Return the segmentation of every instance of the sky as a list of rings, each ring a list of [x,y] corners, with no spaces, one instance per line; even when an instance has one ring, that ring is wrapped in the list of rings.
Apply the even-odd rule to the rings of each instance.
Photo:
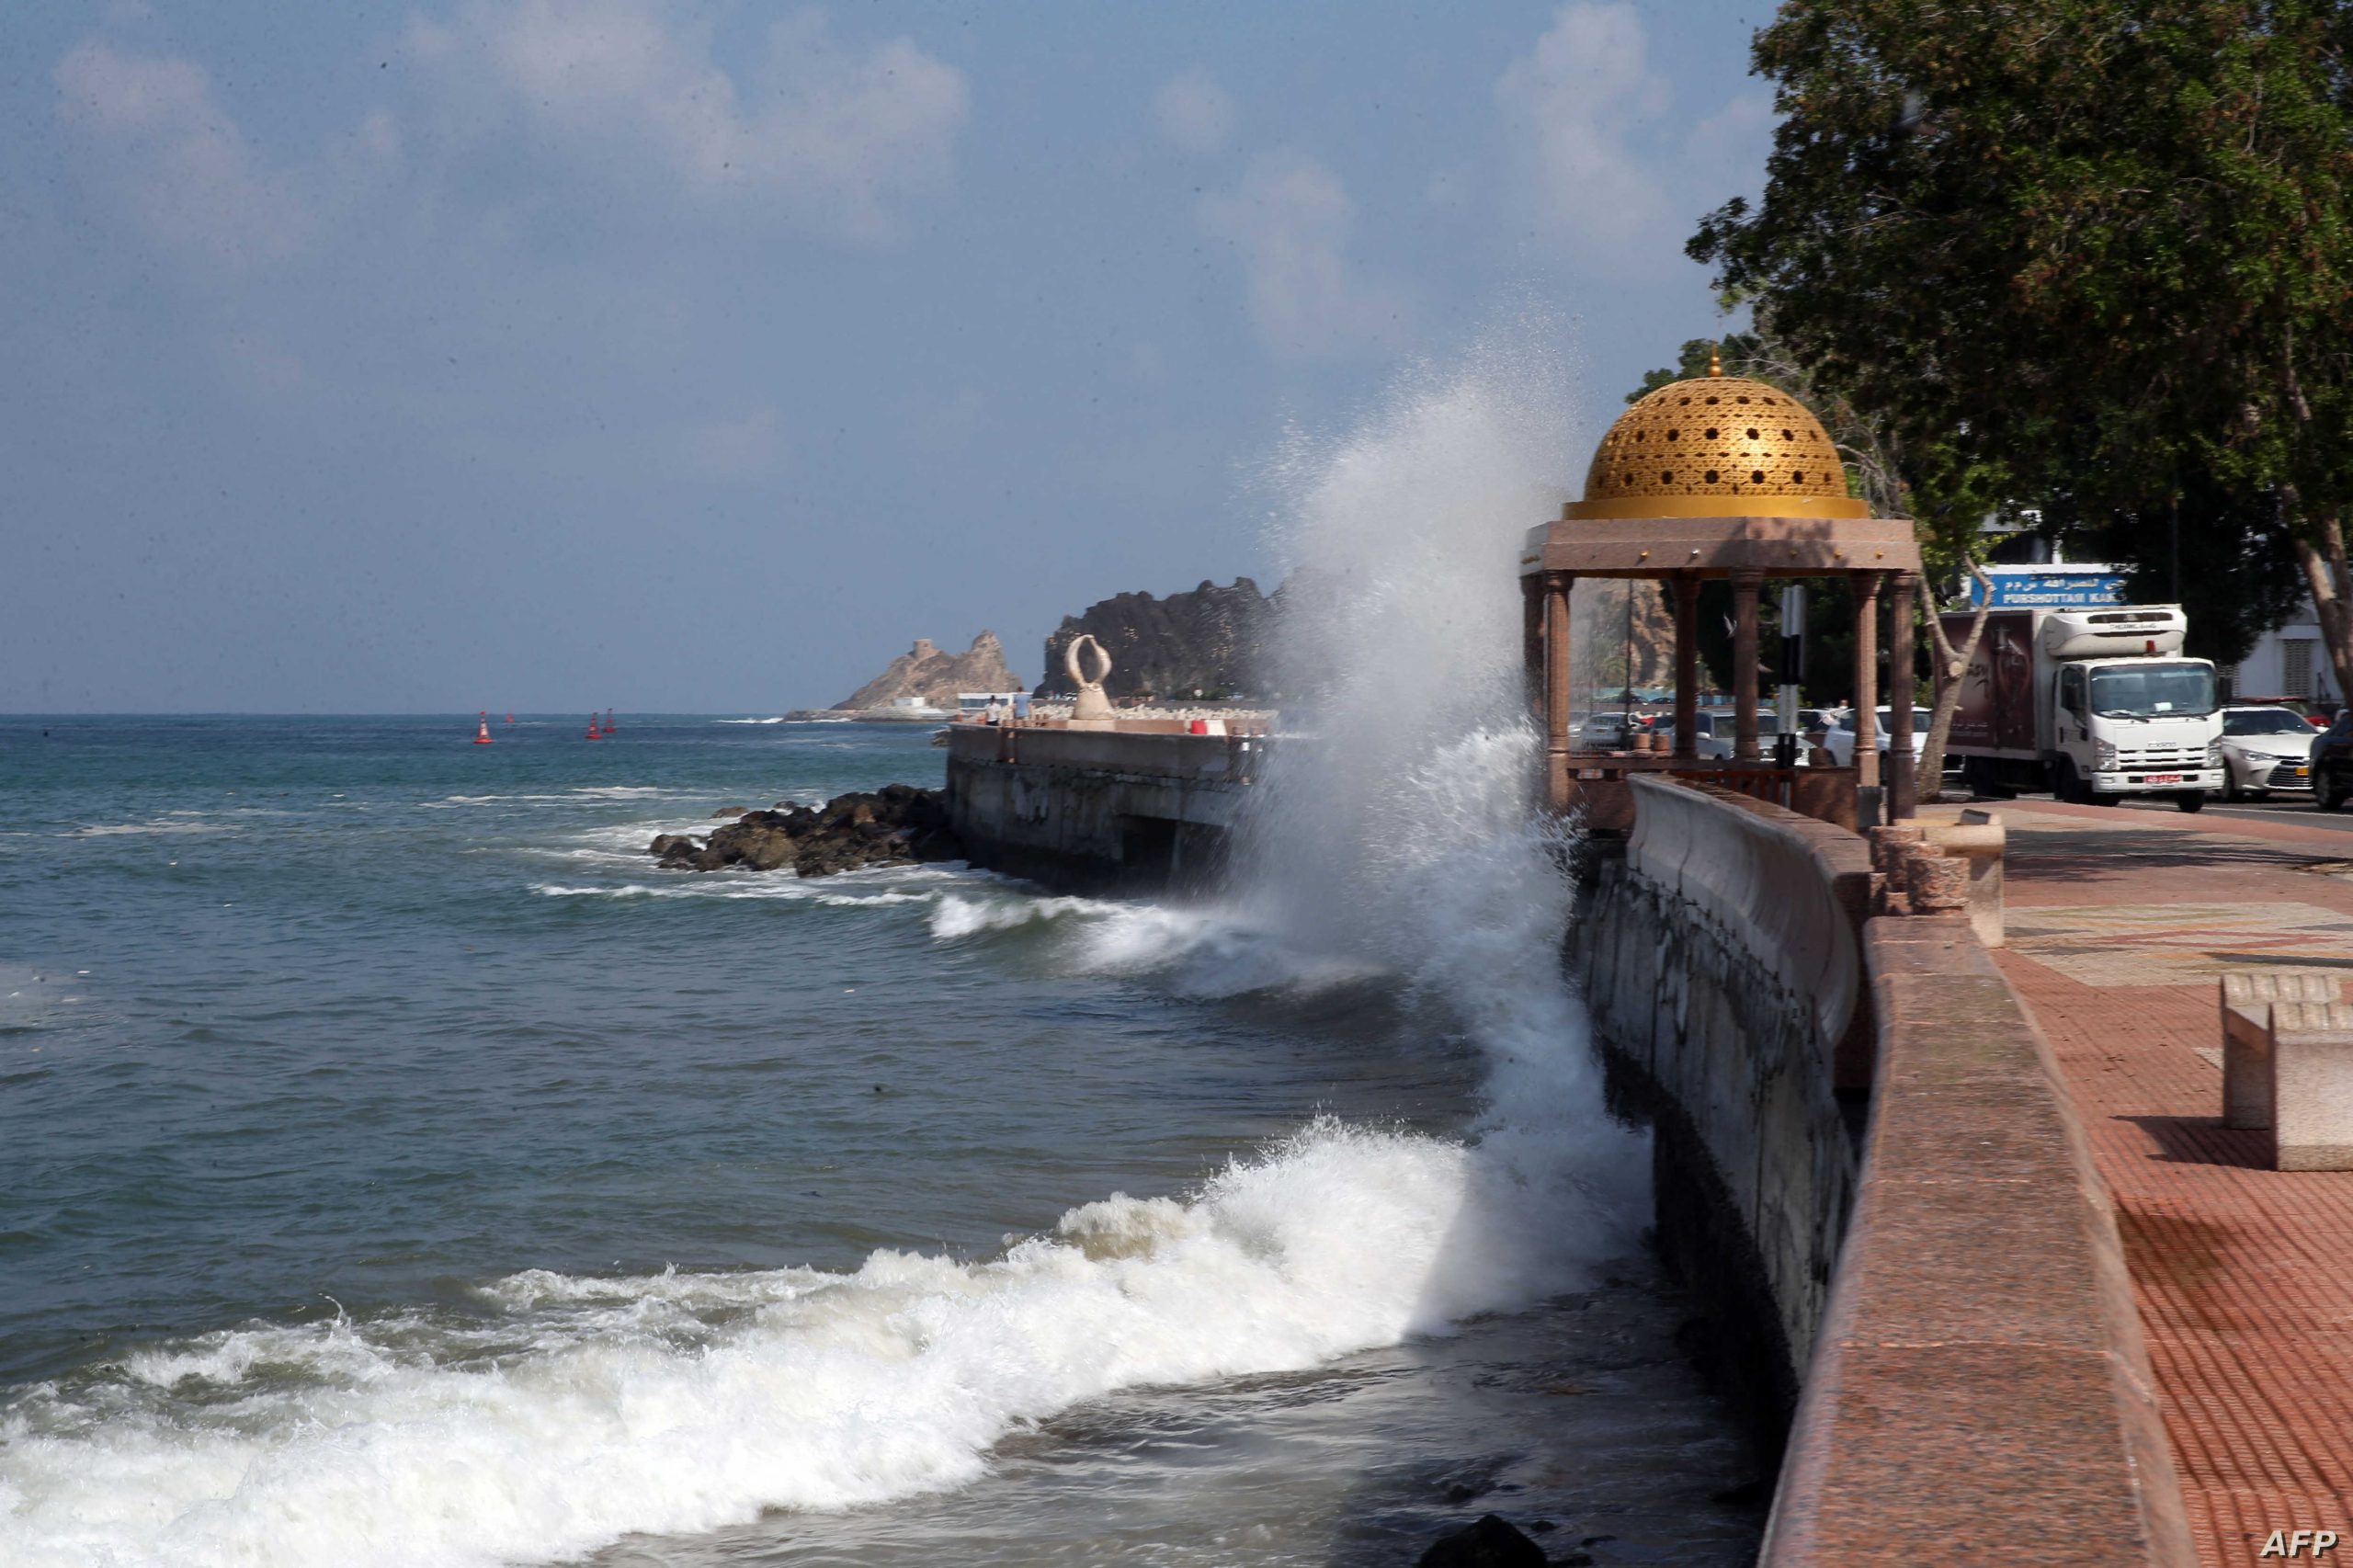
[[[1768,0],[1434,6],[1358,0],[1165,5],[870,3],[818,8],[635,0],[457,0],[327,6],[44,2],[0,11],[0,711],[773,711],[836,700],[921,636],[958,648],[990,628],[1030,682],[1048,631],[1100,597],[1272,574],[1266,471],[1289,433],[1343,430],[1400,377],[1502,331],[1557,336],[1598,432],[1643,372],[1723,326],[1705,272],[1681,248],[1701,214],[1761,185],[1774,114],[1746,52]]]

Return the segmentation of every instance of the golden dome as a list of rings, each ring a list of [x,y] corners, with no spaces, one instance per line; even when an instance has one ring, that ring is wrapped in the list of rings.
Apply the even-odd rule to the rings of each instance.
[[[1647,394],[1619,417],[1596,450],[1582,501],[1565,506],[1563,517],[1590,519],[1746,516],[1838,518],[1869,517],[1867,503],[1848,496],[1844,468],[1825,430],[1806,407],[1789,394],[1757,381],[1713,374],[1667,384]]]

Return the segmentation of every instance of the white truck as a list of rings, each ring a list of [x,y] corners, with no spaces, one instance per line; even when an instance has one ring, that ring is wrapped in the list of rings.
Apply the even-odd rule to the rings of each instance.
[[[2183,812],[2196,812],[2224,783],[2216,671],[2210,661],[2181,656],[2187,619],[2177,604],[2059,609],[1995,609],[1989,616],[1982,642],[1965,674],[1947,749],[1973,790],[1992,796],[2048,788],[2061,800],[2109,803],[2131,796],[2170,796]],[[1946,632],[1957,645],[1966,637],[1973,611],[1946,613]]]

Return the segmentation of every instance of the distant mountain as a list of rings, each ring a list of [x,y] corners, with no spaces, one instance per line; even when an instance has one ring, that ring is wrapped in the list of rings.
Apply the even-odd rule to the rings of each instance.
[[[993,631],[983,631],[962,655],[944,653],[929,639],[917,639],[910,652],[892,660],[885,670],[836,706],[840,710],[881,709],[902,698],[915,698],[929,706],[954,709],[959,691],[1018,691],[1020,683],[1007,665],[1000,641]]]
[[[1113,665],[1104,689],[1115,699],[1150,693],[1166,699],[1257,692],[1260,653],[1273,627],[1279,597],[1262,595],[1253,579],[1241,577],[1225,588],[1205,580],[1196,589],[1158,598],[1148,593],[1120,593],[1063,620],[1044,645],[1045,671],[1037,691],[1040,696],[1070,690],[1064,652],[1076,637],[1091,633],[1109,653]]]

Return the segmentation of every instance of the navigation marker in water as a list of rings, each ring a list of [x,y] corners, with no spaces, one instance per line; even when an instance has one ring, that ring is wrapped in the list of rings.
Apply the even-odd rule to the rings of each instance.
[[[599,729],[597,716],[592,713],[588,728],[584,738],[593,741],[604,738]]]
[[[477,733],[471,743],[476,744],[494,744],[494,739],[488,731],[486,710],[481,710],[479,718]]]
[[[605,720],[604,733],[608,736],[617,732],[618,727],[613,716],[613,710],[608,709]]]

